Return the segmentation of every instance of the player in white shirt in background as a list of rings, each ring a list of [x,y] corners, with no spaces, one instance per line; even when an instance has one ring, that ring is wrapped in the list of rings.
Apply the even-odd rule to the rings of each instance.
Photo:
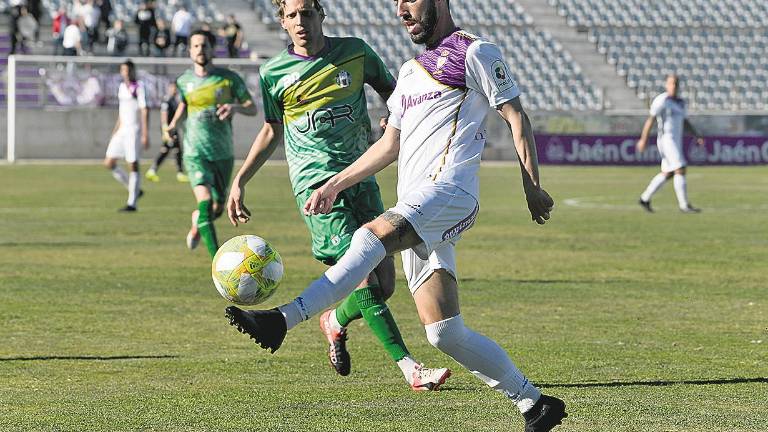
[[[396,0],[397,14],[413,42],[426,45],[425,52],[402,65],[395,89],[387,104],[391,113],[384,136],[350,166],[330,179],[311,195],[304,208],[307,215],[331,212],[338,193],[398,160],[398,202],[394,207],[356,231],[346,254],[292,302],[268,311],[244,311],[231,305],[225,312],[231,323],[266,349],[278,350],[288,330],[346,296],[386,255],[401,252],[406,277],[429,342],[465,367],[486,384],[509,398],[525,417],[525,432],[551,431],[566,415],[564,401],[540,393],[517,368],[503,349],[494,341],[466,327],[460,312],[454,247],[462,233],[472,226],[478,213],[479,183],[477,173],[485,140],[485,117],[492,107],[507,121],[519,157],[525,195],[533,220],[540,224],[549,219],[554,200],[540,187],[536,151],[530,123],[522,108],[518,88],[497,46],[459,29],[454,24],[447,0]]]
[[[650,109],[650,114],[643,127],[640,139],[637,144],[637,149],[640,153],[645,150],[649,134],[655,119],[658,123],[657,146],[662,157],[661,166],[661,172],[654,177],[640,197],[639,204],[647,211],[653,213],[651,205],[651,198],[664,184],[668,180],[674,177],[673,183],[680,211],[687,213],[697,213],[701,210],[692,206],[688,200],[686,174],[687,162],[683,148],[683,135],[686,130],[696,137],[698,145],[704,145],[705,141],[688,120],[685,101],[678,96],[679,90],[679,77],[673,73],[667,76],[665,86],[666,92],[659,95],[653,100]]]
[[[137,208],[137,200],[143,193],[140,188],[139,162],[141,149],[149,149],[148,130],[148,111],[144,85],[136,79],[136,72],[134,62],[127,60],[120,65],[120,74],[123,79],[118,89],[119,113],[106,153],[104,164],[111,171],[114,178],[128,189],[128,199],[125,207],[118,210],[125,212],[135,212]],[[122,158],[127,162],[130,168],[130,173],[126,174],[124,170],[117,165],[117,160]]]

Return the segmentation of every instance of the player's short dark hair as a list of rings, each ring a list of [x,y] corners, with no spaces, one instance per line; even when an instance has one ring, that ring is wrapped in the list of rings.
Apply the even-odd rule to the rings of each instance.
[[[216,37],[210,31],[203,29],[196,29],[191,33],[189,37],[189,41],[191,42],[192,37],[196,35],[201,35],[205,37],[208,41],[211,47],[215,47],[216,45]]]
[[[272,0],[273,6],[277,8],[277,17],[282,19],[284,16],[284,12],[285,0]],[[322,5],[319,0],[312,0],[313,6],[319,13],[322,18],[326,16]]]

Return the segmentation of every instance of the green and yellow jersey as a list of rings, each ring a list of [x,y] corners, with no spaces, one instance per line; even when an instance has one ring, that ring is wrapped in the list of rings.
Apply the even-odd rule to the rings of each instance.
[[[186,105],[187,115],[184,139],[184,147],[183,152],[186,157],[196,157],[212,161],[233,158],[233,149],[231,117],[223,122],[216,116],[217,105],[229,103],[244,103],[252,98],[242,78],[236,73],[228,69],[215,67],[204,77],[199,77],[191,69],[182,74],[176,81],[181,99]]]
[[[266,122],[283,124],[286,154],[293,191],[295,195],[343,170],[363,154],[369,146],[370,126],[363,84],[368,83],[380,94],[390,93],[395,88],[395,81],[381,60],[365,42],[357,38],[326,37],[326,47],[315,57],[305,57],[294,53],[290,47],[271,59],[260,68],[260,79]],[[372,177],[364,181],[376,181]]]

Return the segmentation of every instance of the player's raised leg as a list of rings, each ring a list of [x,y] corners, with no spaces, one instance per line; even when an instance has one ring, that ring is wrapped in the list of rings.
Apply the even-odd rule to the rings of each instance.
[[[354,232],[349,248],[337,263],[324,272],[320,278],[314,281],[293,301],[268,311],[241,311],[233,306],[228,307],[226,313],[232,325],[238,325],[258,343],[278,340],[281,344],[286,331],[318,314],[332,304],[341,300],[352,292],[379,264],[387,255],[399,251],[399,245],[391,239],[393,250],[389,252],[380,238],[388,238],[397,237],[391,224],[380,217]],[[282,316],[285,323],[284,329],[264,324],[274,319],[275,316]],[[416,244],[420,241],[417,236],[409,236],[403,239],[406,245],[410,242]],[[268,348],[276,350],[280,345],[268,344]]]

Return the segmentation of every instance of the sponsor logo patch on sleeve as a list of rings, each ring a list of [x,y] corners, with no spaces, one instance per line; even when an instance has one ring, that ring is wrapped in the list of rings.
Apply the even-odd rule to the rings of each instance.
[[[499,60],[494,61],[491,68],[492,72],[492,76],[497,88],[499,92],[505,91],[517,85],[509,72],[504,62],[500,58]]]

